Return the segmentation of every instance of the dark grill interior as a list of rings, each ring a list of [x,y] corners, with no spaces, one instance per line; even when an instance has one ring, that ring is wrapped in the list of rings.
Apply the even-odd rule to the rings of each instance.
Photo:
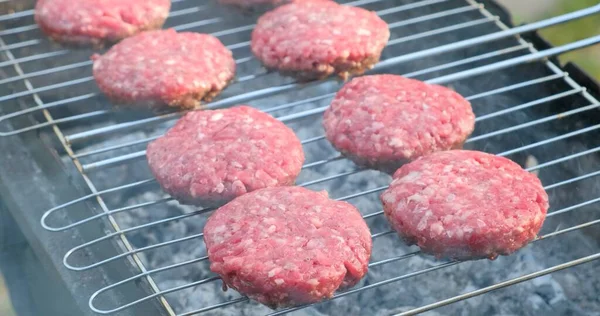
[[[297,184],[316,190],[328,190],[331,197],[350,201],[360,209],[373,233],[374,247],[369,275],[356,287],[324,303],[296,310],[293,315],[383,315],[402,312],[409,314],[453,303],[430,313],[454,315],[505,314],[540,315],[582,315],[600,309],[598,269],[600,253],[597,203],[600,199],[597,177],[600,173],[600,140],[596,93],[598,87],[588,82],[587,90],[551,60],[529,62],[515,58],[532,55],[549,47],[533,34],[525,34],[524,39],[508,37],[403,62],[398,57],[489,34],[496,34],[506,29],[507,15],[491,2],[480,3],[469,0],[367,0],[348,3],[377,11],[390,25],[392,37],[375,72],[393,73],[444,84],[470,99],[477,117],[476,130],[465,147],[507,156],[539,175],[551,198],[551,209],[538,241],[511,256],[463,263],[437,261],[402,243],[383,218],[378,195],[391,179],[376,171],[361,170],[339,156],[322,136],[320,114],[342,83],[331,80],[303,85],[262,69],[248,49],[249,35],[256,17],[208,2],[177,0],[166,26],[182,31],[214,33],[233,51],[238,63],[237,80],[209,108],[248,103],[286,121],[304,142],[307,162]],[[65,49],[46,40],[33,23],[32,4],[5,0],[0,6],[18,6],[16,14],[0,16],[0,49],[1,131],[6,141],[35,131],[46,145],[59,151],[67,173],[83,186],[80,200],[58,199],[43,219],[44,227],[63,236],[72,236],[77,247],[65,255],[65,265],[75,274],[101,270],[121,263],[134,267],[132,275],[106,276],[102,284],[93,284],[94,297],[89,306],[99,313],[118,313],[161,299],[157,308],[167,315],[190,315],[204,312],[208,315],[234,315],[283,314],[291,310],[273,311],[239,296],[235,291],[222,292],[220,281],[210,272],[200,232],[210,211],[181,206],[164,194],[150,176],[144,157],[145,144],[171,127],[178,114],[153,115],[114,110],[95,87],[91,74],[90,51]],[[580,47],[600,41],[597,37],[580,43]],[[529,282],[517,283],[537,274],[544,275]],[[106,248],[116,247],[121,254],[107,253]],[[515,285],[499,283],[516,278]],[[572,76],[584,76],[573,67]],[[499,291],[490,291],[505,285],[512,285]],[[511,60],[505,67],[497,63]],[[130,287],[142,288],[134,294]],[[470,295],[486,293],[468,300]]]

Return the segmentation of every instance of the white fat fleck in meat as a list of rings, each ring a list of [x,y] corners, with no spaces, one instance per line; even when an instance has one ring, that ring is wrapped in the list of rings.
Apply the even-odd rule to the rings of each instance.
[[[433,236],[439,236],[444,230],[444,229],[443,225],[439,222],[436,222],[431,225],[430,230]]]
[[[269,278],[273,277],[284,269],[281,269],[283,268],[277,267],[272,269],[268,272],[268,276]]]
[[[268,217],[263,219],[263,223],[270,225],[272,225],[276,223],[278,221],[274,218],[272,217]]]
[[[402,147],[404,144],[400,138],[394,138],[396,137],[389,139],[388,145],[394,147]]]
[[[393,194],[384,194],[383,193],[382,198],[385,203],[391,204],[394,204],[396,202],[395,195]]]
[[[413,182],[421,177],[421,173],[417,171],[411,171],[410,173],[399,179],[401,180],[398,181],[403,182]]]
[[[226,229],[227,229],[225,225],[221,225],[221,226],[216,227],[213,232],[214,233],[216,234],[226,231]]]
[[[216,186],[214,191],[218,193],[222,193],[224,191],[225,187],[223,184],[224,183],[218,183],[220,184],[216,184],[218,185]]]
[[[412,195],[407,198],[407,202],[414,202],[421,203],[426,201],[427,199],[423,196],[417,193]]]
[[[357,34],[360,36],[369,36],[373,33],[372,32],[366,29],[362,28],[361,28],[357,30]]]
[[[425,230],[425,229],[427,226],[428,217],[424,216],[420,219],[420,220],[418,224],[417,225],[417,230],[421,231]]]
[[[323,223],[319,218],[314,217],[312,218],[311,219],[311,223],[317,228],[318,228],[322,227]]]
[[[223,118],[224,114],[220,112],[218,113],[217,113],[211,116],[210,120],[213,121],[217,121]]]

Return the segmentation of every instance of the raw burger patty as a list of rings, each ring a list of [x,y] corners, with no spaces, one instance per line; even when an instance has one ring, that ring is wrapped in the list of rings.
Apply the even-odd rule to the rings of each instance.
[[[241,106],[228,109],[209,111],[194,111],[186,114],[163,136],[148,145],[147,156],[150,169],[164,190],[182,203],[206,206],[219,206],[244,193],[267,187],[292,185],[299,174],[304,161],[304,155],[301,143],[291,129],[269,115],[247,106]]]
[[[118,41],[142,31],[161,28],[169,13],[171,0],[42,0],[38,0],[35,10],[35,18],[42,31],[55,40],[61,42],[75,44],[91,44],[97,46]]]
[[[325,113],[323,123],[326,136],[335,148],[360,165],[392,173],[404,163],[417,157],[437,151],[460,148],[474,128],[475,117],[469,102],[457,93],[445,87],[429,84],[395,75],[374,75],[356,78],[342,87]]]
[[[340,5],[332,1],[313,0],[297,2],[281,6],[261,16],[252,34],[251,49],[267,68],[277,69],[285,73],[291,73],[302,79],[313,79],[326,77],[336,72],[340,77],[345,78],[350,74],[359,74],[372,67],[378,60],[389,38],[390,33],[387,24],[373,12],[354,7]]]
[[[353,286],[366,274],[372,246],[371,236],[367,226],[357,209],[350,204],[329,199],[326,192],[315,192],[299,187],[280,187],[262,189],[239,197],[217,210],[209,219],[204,229],[204,236],[212,271],[220,275],[227,285],[248,296],[272,308],[284,307],[316,302],[331,297],[336,289]]]
[[[534,239],[539,231],[545,218],[548,207],[548,198],[538,178],[508,159],[476,151],[455,150],[435,153],[421,158],[402,167],[393,175],[394,179],[390,186],[381,196],[384,212],[394,229],[410,244],[417,244],[423,252],[432,254],[438,257],[463,260],[486,258],[493,259],[499,255],[508,255],[521,248]]]
[[[101,56],[94,56],[94,77],[99,87],[110,99],[119,104],[132,104],[151,107],[169,106],[179,108],[196,108],[202,100],[208,101],[218,94],[232,79],[235,73],[235,62],[230,51],[215,37],[206,34],[192,33],[178,33],[171,29],[167,30],[145,32],[124,40],[110,49],[107,53]]]

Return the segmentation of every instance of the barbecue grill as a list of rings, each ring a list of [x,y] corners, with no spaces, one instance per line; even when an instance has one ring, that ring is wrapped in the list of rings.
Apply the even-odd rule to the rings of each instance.
[[[360,169],[341,157],[324,139],[319,117],[342,83],[332,79],[303,84],[263,69],[249,52],[249,36],[257,16],[209,2],[175,0],[166,27],[216,35],[233,51],[238,67],[237,80],[206,108],[218,108],[247,103],[270,113],[293,128],[303,141],[307,160],[297,184],[316,190],[327,189],[333,198],[350,201],[360,209],[373,234],[374,246],[369,274],[359,285],[319,304],[272,311],[232,291],[222,292],[220,279],[209,271],[201,230],[211,210],[181,206],[163,193],[150,175],[144,158],[146,145],[170,127],[181,113],[154,115],[114,109],[93,84],[89,49],[72,50],[47,41],[33,21],[33,1],[0,0],[0,103],[0,193],[5,222],[15,220],[15,234],[23,234],[52,281],[70,301],[46,306],[42,314],[79,315],[277,315],[392,314],[409,315],[425,312],[458,315],[482,314],[579,315],[600,311],[600,261],[600,214],[596,203],[600,201],[600,154],[599,85],[574,65],[559,66],[556,56],[600,43],[600,35],[556,47],[546,44],[535,31],[600,13],[600,5],[514,28],[506,11],[493,1],[457,0],[362,0],[343,3],[376,11],[390,26],[392,37],[373,73],[393,73],[449,86],[471,100],[477,118],[475,131],[464,147],[509,157],[540,176],[550,197],[551,210],[538,239],[518,253],[492,261],[455,262],[438,261],[399,241],[383,217],[378,197],[391,178],[379,172]]]

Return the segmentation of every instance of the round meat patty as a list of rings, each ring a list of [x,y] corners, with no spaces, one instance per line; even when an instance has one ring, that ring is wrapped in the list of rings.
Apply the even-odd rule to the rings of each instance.
[[[474,129],[475,119],[470,103],[457,93],[445,87],[429,84],[395,75],[374,75],[355,78],[341,88],[324,114],[323,123],[326,137],[335,148],[359,165],[392,173],[403,164],[417,157],[437,151],[461,148],[464,142]]]
[[[215,96],[233,79],[235,72],[235,62],[230,51],[214,36],[196,33],[178,33],[171,29],[167,30],[145,32],[124,40],[113,47],[103,56],[94,55],[94,77],[100,89],[116,104],[131,104],[153,108],[165,106],[187,109],[199,106],[201,101],[209,101]]]
[[[367,272],[372,245],[370,231],[358,210],[350,204],[329,199],[326,192],[316,192],[300,187],[279,187],[262,189],[239,197],[217,210],[209,219],[204,229],[204,236],[212,271],[220,275],[224,282],[241,293],[272,308],[284,307],[316,302],[331,297],[337,289],[355,285]]]
[[[319,0],[312,0],[292,3],[278,7],[260,17],[252,34],[251,47],[254,54],[267,68],[276,69],[284,73],[290,73],[301,79],[307,80],[323,78],[335,73],[344,78],[352,74],[360,74],[377,63],[390,35],[387,24],[374,13],[361,8],[339,5],[333,1]]]
[[[292,130],[279,121],[267,114],[247,106],[241,106],[228,109],[209,111],[194,111],[186,114],[163,136],[148,145],[147,156],[150,169],[164,190],[182,203],[205,206],[219,206],[244,193],[267,187],[293,185],[303,165],[304,157],[301,143]]]
[[[509,159],[481,152],[456,150],[436,153],[421,158],[402,167],[393,175],[394,179],[390,186],[381,196],[385,214],[394,229],[410,244],[417,244],[423,252],[435,255],[436,257],[463,260],[486,258],[493,259],[500,255],[508,255],[521,248],[534,239],[542,226],[548,207],[548,197],[537,177],[526,171]]]
[[[161,28],[168,16],[171,4],[170,0],[67,0],[38,0],[35,9],[35,18],[42,31],[56,41],[71,44],[101,46],[108,43],[112,43],[133,35],[141,31]]]

